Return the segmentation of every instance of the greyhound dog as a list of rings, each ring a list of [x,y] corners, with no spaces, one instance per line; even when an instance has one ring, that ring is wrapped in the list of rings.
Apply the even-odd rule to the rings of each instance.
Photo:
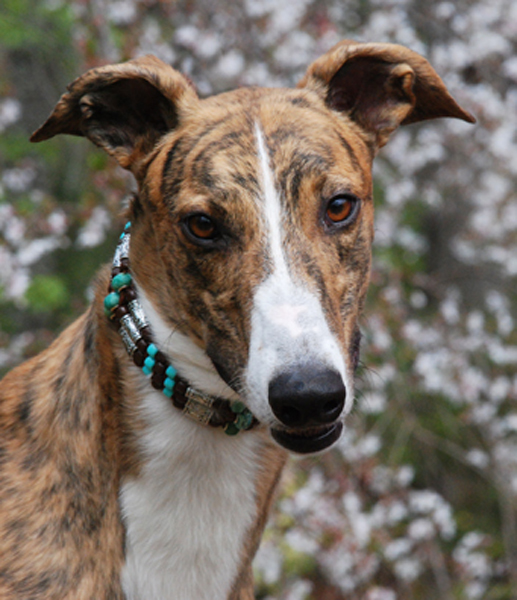
[[[188,78],[152,56],[90,70],[71,84],[46,122],[31,136],[36,143],[62,133],[85,136],[132,172],[139,186],[126,212],[127,222],[111,262],[98,276],[94,301],[87,312],[66,329],[47,350],[7,374],[0,387],[0,597],[4,599],[250,600],[254,597],[251,566],[288,453],[317,453],[331,447],[339,438],[352,405],[360,339],[358,323],[368,285],[373,234],[372,159],[398,126],[443,116],[475,121],[452,98],[426,59],[399,45],[343,41],[313,63],[296,89],[244,88],[200,100]]]

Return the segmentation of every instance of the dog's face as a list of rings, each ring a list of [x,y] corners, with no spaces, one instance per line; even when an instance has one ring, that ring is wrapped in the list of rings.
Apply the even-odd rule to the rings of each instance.
[[[456,105],[425,60],[399,46],[355,44],[344,42],[313,64],[297,90],[246,88],[200,101],[184,78],[155,59],[148,58],[91,72],[74,83],[46,124],[35,135],[36,141],[63,132],[87,135],[135,173],[141,188],[132,208],[132,238],[131,263],[136,282],[160,318],[160,327],[183,334],[204,352],[222,380],[240,396],[260,422],[268,426],[279,445],[296,452],[315,452],[331,446],[341,434],[343,417],[352,405],[354,371],[358,362],[359,336],[358,322],[368,283],[373,227],[371,160],[398,124],[438,116],[452,116],[472,120]]]
[[[285,429],[303,428],[304,436],[295,448],[318,448],[336,439],[346,398],[353,398],[353,378],[359,338],[357,320],[367,286],[372,236],[373,211],[370,171],[371,153],[364,140],[326,107],[315,93],[303,90],[242,90],[200,102],[197,112],[187,116],[179,127],[164,139],[145,174],[139,199],[144,213],[133,229],[135,238],[156,240],[165,274],[158,279],[146,266],[149,261],[133,261],[136,277],[171,328],[179,328],[200,342],[225,382],[239,392],[256,418],[277,430],[284,430],[280,441],[293,448],[295,443],[287,440]]]

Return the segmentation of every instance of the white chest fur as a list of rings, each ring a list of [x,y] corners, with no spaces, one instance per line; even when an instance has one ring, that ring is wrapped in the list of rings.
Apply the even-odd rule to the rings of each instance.
[[[143,410],[148,426],[142,435],[141,444],[145,462],[138,477],[123,482],[120,499],[127,532],[126,545],[126,562],[123,573],[123,586],[128,600],[225,600],[238,570],[244,537],[256,514],[255,483],[258,434],[251,432],[231,438],[219,430],[203,427],[184,418],[162,393],[151,391],[144,400]]]

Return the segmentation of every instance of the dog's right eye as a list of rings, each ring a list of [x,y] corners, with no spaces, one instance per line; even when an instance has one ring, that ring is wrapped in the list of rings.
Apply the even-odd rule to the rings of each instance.
[[[209,244],[217,240],[221,237],[220,232],[216,223],[211,217],[203,213],[198,213],[187,216],[182,222],[185,232],[192,241],[203,244]]]

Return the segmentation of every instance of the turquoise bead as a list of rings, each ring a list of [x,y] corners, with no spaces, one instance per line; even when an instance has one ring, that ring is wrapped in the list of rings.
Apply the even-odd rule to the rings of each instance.
[[[152,370],[155,364],[155,360],[151,357],[149,356],[144,360],[144,364],[148,369]]]
[[[145,375],[150,376],[152,373],[152,369],[151,369],[146,365],[144,364],[143,368],[142,366],[142,371],[143,371]]]
[[[177,372],[171,365],[167,368],[166,373],[167,377],[168,377],[173,380],[177,373]]]
[[[158,351],[158,348],[152,343],[150,343],[147,349],[147,352],[150,357],[155,358],[156,355]]]
[[[121,290],[123,287],[127,287],[131,284],[132,280],[131,274],[126,272],[117,274],[113,279],[111,283],[112,287],[115,291]]]
[[[131,223],[132,222],[128,221],[125,226],[124,229],[125,233],[126,232],[130,229],[131,225]]]
[[[237,427],[242,430],[242,429],[246,429],[250,427],[252,421],[252,417],[251,413],[247,412],[246,413],[242,413],[238,415],[235,422]]]
[[[234,436],[238,434],[240,430],[239,429],[234,423],[230,423],[225,427],[224,431],[227,435],[232,436]]]
[[[172,379],[168,377],[166,377],[164,381],[164,387],[169,390],[172,391],[175,385],[175,381]]]
[[[106,310],[110,312],[114,309],[119,305],[120,297],[118,293],[116,292],[112,292],[105,297],[104,302],[104,306]]]
[[[171,390],[173,389],[165,388],[161,391],[169,398],[172,398],[173,391]]]
[[[247,410],[245,405],[242,402],[238,401],[233,401],[230,407],[232,411],[233,412],[237,414],[243,413],[243,412]]]

